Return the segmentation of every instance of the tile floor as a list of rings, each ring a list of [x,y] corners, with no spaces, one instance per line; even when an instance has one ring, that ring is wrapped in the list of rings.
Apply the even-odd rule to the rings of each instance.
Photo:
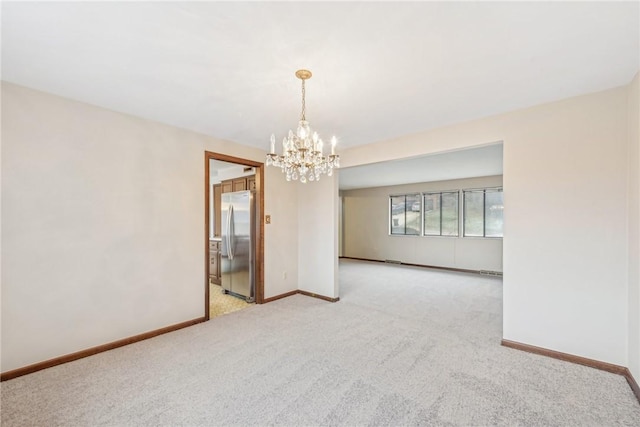
[[[243,299],[223,293],[222,287],[218,285],[210,283],[210,318],[230,313],[249,307],[251,304],[248,303]]]

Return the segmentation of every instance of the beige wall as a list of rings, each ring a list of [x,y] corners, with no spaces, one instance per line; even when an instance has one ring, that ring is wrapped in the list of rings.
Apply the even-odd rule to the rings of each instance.
[[[627,168],[627,87],[622,87],[469,122],[437,129],[343,151],[341,158],[344,167],[460,149],[504,141],[504,168],[505,220],[503,246],[504,297],[503,336],[507,339],[616,364],[627,366],[628,309]]]
[[[4,83],[2,91],[2,372],[201,316],[203,312],[204,240],[204,150],[262,161],[262,151]],[[505,236],[503,240],[504,302],[503,331],[504,338],[630,367],[637,357],[638,313],[636,266],[630,256],[638,243],[626,232],[633,231],[633,205],[639,197],[631,184],[639,166],[628,154],[636,148],[637,88],[623,87],[347,150],[341,153],[343,167],[459,149],[504,141]],[[328,181],[306,194],[267,167],[264,213],[273,215],[273,224],[265,227],[265,292],[267,297],[296,289],[338,292],[335,267],[337,214],[337,182]],[[334,230],[309,252],[301,232],[312,238]],[[325,202],[326,211],[313,212],[300,206]],[[316,273],[326,282],[296,283]]]
[[[463,238],[460,232],[460,237],[402,236],[389,236],[389,195],[433,191],[457,190],[474,188],[497,187],[502,186],[502,176],[475,178],[382,187],[342,191],[344,210],[344,256],[377,260],[393,260],[407,263],[476,270],[502,271],[502,239]]]
[[[629,251],[629,286],[628,299],[629,321],[629,368],[636,380],[640,382],[640,73],[636,75],[629,88],[628,101],[629,175],[629,217],[628,221]]]
[[[319,182],[298,185],[298,215],[299,219],[298,234],[298,248],[299,266],[298,277],[299,289],[332,298],[338,297],[338,243],[337,239],[338,223],[338,184],[337,175],[329,176],[323,175]]]
[[[271,224],[264,224],[265,236],[265,246],[268,241],[269,245],[265,247],[265,299],[298,289],[298,187],[297,182],[287,182],[280,170],[274,167],[265,167],[265,214],[271,216]]]
[[[2,83],[2,372],[7,371],[203,316],[205,272],[204,239],[204,151],[212,151],[258,161],[265,159],[263,151],[118,113],[10,84]],[[273,224],[265,227],[265,297],[297,289],[297,231],[288,228],[297,222],[297,189],[267,167],[266,177],[265,210],[273,216]],[[291,271],[288,280],[282,280],[282,270]]]

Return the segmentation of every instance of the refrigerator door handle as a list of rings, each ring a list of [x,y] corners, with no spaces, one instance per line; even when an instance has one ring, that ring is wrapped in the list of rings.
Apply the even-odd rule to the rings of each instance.
[[[233,205],[230,204],[228,210],[226,229],[227,249],[229,260],[233,260],[232,240],[233,226]]]

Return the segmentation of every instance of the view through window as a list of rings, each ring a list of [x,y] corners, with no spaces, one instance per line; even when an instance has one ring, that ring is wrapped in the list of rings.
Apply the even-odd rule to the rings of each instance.
[[[389,196],[389,229],[391,235],[441,236],[458,237],[460,232],[460,190],[395,195]],[[503,188],[485,188],[483,189],[463,190],[463,207],[462,211],[463,237],[483,237],[498,238],[503,237]]]
[[[421,194],[407,194],[407,195],[390,196],[390,234],[397,235],[420,235],[421,231],[420,225],[421,221]]]
[[[503,237],[503,193],[502,188],[496,188],[492,189],[464,190],[464,236],[475,237]]]
[[[428,193],[424,194],[424,235],[443,236],[458,236],[458,230],[459,192],[448,192]]]

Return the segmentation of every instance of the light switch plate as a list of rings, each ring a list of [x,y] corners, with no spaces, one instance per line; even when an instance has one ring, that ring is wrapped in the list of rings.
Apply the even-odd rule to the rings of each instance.
[[[265,222],[266,224],[270,224],[271,222],[271,216],[269,215],[265,215]]]

